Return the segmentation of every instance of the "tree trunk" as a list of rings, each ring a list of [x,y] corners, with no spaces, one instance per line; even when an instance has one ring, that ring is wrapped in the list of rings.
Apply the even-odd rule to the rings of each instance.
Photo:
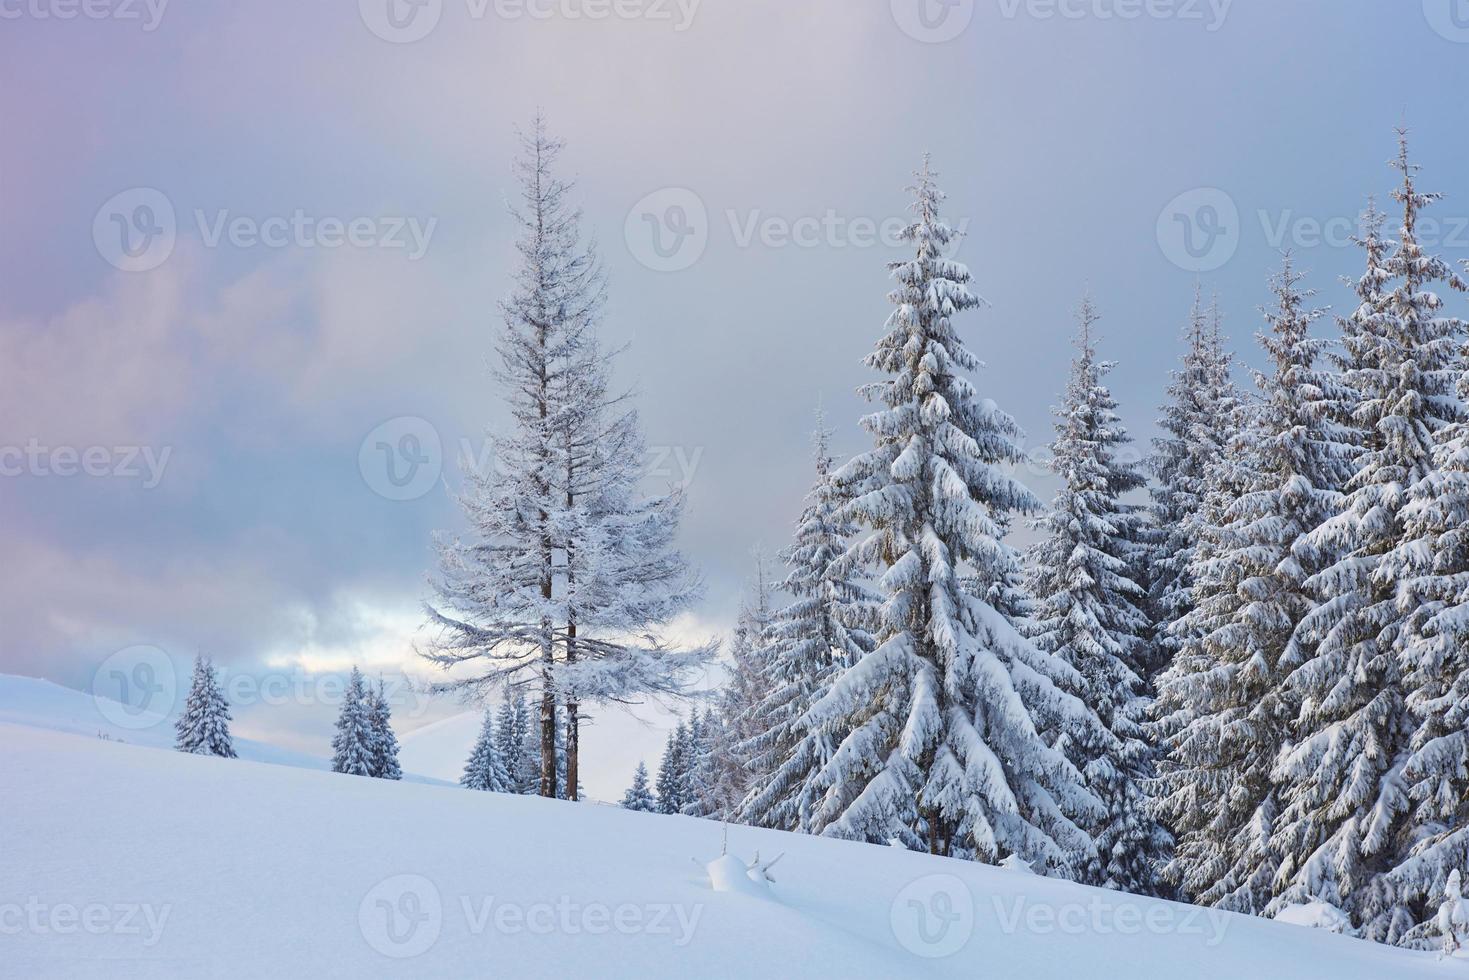
[[[573,695],[568,694],[566,702],[567,713],[565,735],[566,761],[566,800],[578,801],[579,757],[579,704]],[[576,642],[577,628],[574,616],[568,622],[567,654],[566,658],[568,665],[576,661]]]
[[[540,795],[549,798],[555,798],[557,794],[557,762],[555,754],[555,731],[556,727],[555,710],[556,704],[554,690],[548,678],[544,689],[541,706],[541,760]]]

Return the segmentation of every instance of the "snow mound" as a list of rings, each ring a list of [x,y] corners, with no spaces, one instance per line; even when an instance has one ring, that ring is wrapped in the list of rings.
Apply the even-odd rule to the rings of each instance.
[[[1317,901],[1307,903],[1291,905],[1281,910],[1275,917],[1276,921],[1302,927],[1325,930],[1332,933],[1349,934],[1353,932],[1349,918],[1342,910],[1328,903]]]

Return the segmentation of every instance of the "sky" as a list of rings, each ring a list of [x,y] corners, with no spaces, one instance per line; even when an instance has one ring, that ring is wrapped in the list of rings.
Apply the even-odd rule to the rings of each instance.
[[[1369,193],[1389,207],[1396,126],[1408,126],[1425,188],[1446,192],[1428,241],[1448,259],[1469,258],[1469,0],[382,0],[254,0],[246,5],[157,0],[0,0],[0,542],[0,669],[86,689],[147,681],[205,651],[236,682],[238,731],[323,753],[342,671],[430,676],[417,657],[436,532],[457,533],[461,456],[479,458],[505,415],[488,367],[512,262],[507,200],[516,128],[544,109],[611,280],[605,338],[620,347],[617,381],[635,391],[651,447],[650,480],[685,484],[689,504],[680,544],[706,577],[706,598],[672,633],[693,640],[727,632],[753,569],[752,550],[784,548],[811,476],[809,430],[821,405],[842,455],[862,449],[862,357],[881,334],[911,173],[930,152],[985,309],[966,315],[960,331],[986,365],[977,386],[1020,420],[1036,457],[1021,477],[1047,497],[1043,450],[1071,354],[1072,310],[1091,292],[1123,414],[1145,450],[1196,287],[1219,295],[1228,338],[1245,366],[1261,363],[1253,338],[1281,248],[1291,248],[1325,304],[1345,309],[1361,260],[1348,239]],[[655,764],[668,714],[600,722],[586,749],[604,797],[645,757]],[[405,693],[397,711],[405,731],[465,708]]]

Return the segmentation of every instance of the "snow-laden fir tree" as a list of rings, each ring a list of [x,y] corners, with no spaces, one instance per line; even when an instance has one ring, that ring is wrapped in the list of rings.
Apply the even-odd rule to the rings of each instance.
[[[712,790],[715,780],[714,749],[719,733],[716,717],[712,710],[701,712],[695,709],[691,714],[687,729],[687,739],[683,751],[687,774],[684,802],[680,812],[688,816],[703,817],[719,817]]]
[[[952,318],[981,304],[969,289],[970,271],[946,256],[954,234],[939,216],[943,196],[926,161],[913,190],[915,219],[902,233],[915,254],[892,265],[894,311],[867,364],[886,378],[861,390],[880,407],[862,421],[876,446],[843,465],[836,477],[851,500],[841,514],[870,532],[849,549],[851,563],[875,569],[882,602],[874,649],[857,660],[806,715],[811,723],[838,743],[818,777],[827,790],[813,818],[813,829],[830,836],[884,843],[895,839],[912,848],[994,862],[1013,854],[1047,872],[1066,874],[1090,857],[1092,841],[1076,821],[1094,820],[1101,805],[1068,760],[1043,739],[1034,720],[1037,709],[1083,715],[1087,709],[1059,690],[1054,679],[1072,671],[1022,637],[1012,622],[960,584],[970,574],[985,582],[1006,581],[1014,570],[997,518],[1007,513],[1039,509],[1035,498],[1004,470],[1023,459],[1016,422],[977,393],[966,375],[982,366],[959,338]]]
[[[1403,939],[1421,947],[1433,939],[1435,903],[1453,877],[1469,866],[1469,422],[1462,416],[1437,432],[1432,469],[1408,488],[1403,540],[1387,560],[1392,578],[1398,582],[1397,611],[1404,619],[1399,658],[1413,730],[1401,770],[1409,808],[1407,841],[1389,877],[1397,899],[1417,925]],[[1442,321],[1434,330],[1461,336],[1469,325],[1444,313],[1424,296],[1421,309]],[[1458,373],[1457,392],[1461,403],[1469,403],[1469,368],[1461,354],[1453,367]],[[1420,268],[1443,275],[1442,267],[1420,259]]]
[[[550,137],[539,115],[515,162],[522,202],[511,213],[520,229],[512,294],[502,305],[505,328],[498,341],[500,387],[506,392],[513,424],[508,434],[496,439],[493,472],[469,472],[460,501],[471,528],[466,540],[441,540],[437,600],[427,611],[438,633],[424,656],[456,676],[443,687],[478,694],[530,684],[539,691],[540,794],[575,796],[581,704],[650,693],[681,693],[713,650],[670,651],[657,632],[697,597],[698,583],[672,545],[683,506],[678,492],[643,500],[637,489],[642,447],[636,417],[608,392],[609,356],[597,342],[596,327],[604,305],[605,283],[594,247],[581,239],[580,212],[570,202],[571,185],[554,173],[562,143]],[[567,767],[557,767],[557,702],[568,719],[561,733]]]
[[[620,805],[626,809],[641,812],[656,812],[658,808],[657,803],[650,788],[648,771],[646,765],[640,761],[635,772],[632,784],[625,793]]]
[[[372,776],[377,755],[375,734],[372,721],[372,700],[361,672],[353,667],[343,699],[332,743],[333,752],[332,771],[363,776]]]
[[[1199,903],[1249,914],[1261,913],[1270,899],[1281,853],[1272,833],[1281,808],[1270,774],[1296,709],[1283,692],[1285,650],[1297,625],[1317,604],[1305,582],[1313,570],[1293,554],[1296,542],[1332,513],[1350,469],[1352,450],[1334,416],[1346,389],[1323,362],[1331,342],[1310,336],[1311,326],[1324,312],[1307,306],[1311,296],[1287,254],[1283,270],[1270,284],[1278,304],[1264,313],[1270,329],[1258,337],[1272,368],[1254,375],[1258,394],[1240,436],[1228,444],[1215,475],[1229,474],[1229,488],[1218,504],[1218,523],[1205,527],[1191,569],[1193,607],[1181,621],[1184,650],[1179,659],[1198,668],[1165,673],[1160,695],[1165,706],[1187,715],[1187,722],[1166,737],[1158,782],[1159,810],[1178,836],[1174,858],[1166,869],[1169,880]]]
[[[764,551],[755,550],[756,576],[744,601],[729,644],[729,678],[720,693],[717,720],[710,725],[709,742],[710,759],[708,775],[703,788],[709,797],[705,804],[706,815],[732,820],[752,786],[769,775],[756,770],[748,746],[770,726],[762,713],[775,683],[770,670],[769,632],[774,614],[774,577]]]
[[[1150,628],[1144,586],[1136,581],[1139,513],[1122,496],[1142,488],[1147,482],[1127,456],[1131,442],[1104,378],[1114,365],[1098,358],[1093,329],[1100,316],[1088,298],[1079,310],[1078,352],[1062,406],[1057,411],[1051,468],[1062,481],[1051,506],[1033,524],[1043,537],[1030,553],[1031,586],[1038,610],[1030,634],[1039,647],[1073,668],[1081,683],[1071,690],[1091,710],[1055,734],[1055,745],[1080,769],[1093,793],[1101,800],[1106,812],[1086,827],[1096,842],[1096,855],[1079,877],[1089,883],[1136,894],[1155,894],[1157,870],[1168,852],[1169,838],[1151,813],[1144,788],[1152,770],[1151,751],[1143,735],[1148,706],[1141,674],[1147,664]]]
[[[1337,512],[1302,540],[1297,552],[1306,560],[1331,562],[1307,582],[1322,603],[1301,622],[1285,659],[1300,663],[1288,680],[1291,695],[1301,704],[1295,735],[1274,770],[1285,806],[1278,824],[1289,855],[1277,876],[1281,892],[1271,910],[1316,898],[1343,908],[1366,938],[1395,943],[1417,924],[1413,904],[1386,874],[1412,841],[1413,787],[1406,770],[1417,726],[1407,704],[1407,677],[1418,676],[1427,651],[1413,642],[1408,626],[1418,615],[1398,606],[1399,587],[1414,574],[1415,563],[1399,560],[1406,537],[1411,488],[1435,478],[1434,444],[1444,430],[1464,417],[1454,390],[1463,323],[1441,315],[1442,302],[1432,285],[1458,282],[1444,262],[1425,254],[1418,243],[1418,216],[1438,196],[1418,191],[1404,136],[1395,165],[1403,181],[1394,196],[1405,211],[1398,243],[1370,265],[1359,290],[1367,297],[1353,316],[1354,368],[1345,379],[1360,399],[1354,418],[1363,440],[1356,473]]]
[[[177,750],[192,754],[232,758],[236,757],[228,724],[231,718],[228,702],[220,688],[215,670],[210,659],[200,655],[195,659],[190,690],[182,714],[175,724],[176,734],[175,746]]]
[[[492,719],[492,712],[486,710],[480,732],[473,747],[460,780],[460,785],[471,790],[494,792],[512,792],[511,781],[499,751],[499,744]]]
[[[370,774],[376,778],[401,780],[402,773],[398,758],[399,744],[391,725],[391,710],[386,696],[384,683],[380,678],[376,689],[369,688],[367,692],[368,712],[373,735],[373,760]]]
[[[792,603],[774,615],[767,631],[767,672],[772,688],[756,711],[765,729],[739,748],[757,775],[736,816],[743,823],[786,830],[810,831],[812,811],[821,793],[816,777],[838,742],[825,732],[807,726],[804,714],[826,694],[836,677],[875,647],[870,628],[876,616],[876,598],[840,561],[857,528],[840,517],[842,501],[831,472],[830,431],[821,417],[815,434],[816,478],[798,524],[794,544],[783,556],[791,571],[780,588],[795,597]]]
[[[681,722],[677,729],[669,734],[656,781],[658,812],[665,814],[679,814],[688,800],[689,764],[687,757],[687,747],[689,740],[687,726]]]
[[[1209,465],[1221,458],[1228,435],[1225,423],[1235,395],[1229,379],[1230,359],[1223,347],[1216,301],[1211,317],[1197,291],[1185,337],[1187,349],[1168,389],[1168,398],[1158,423],[1165,435],[1154,440],[1154,453],[1148,463],[1153,476],[1150,515],[1153,550],[1148,584],[1150,609],[1155,625],[1151,655],[1144,678],[1150,686],[1173,664],[1182,640],[1172,629],[1190,610],[1192,582],[1188,574],[1197,544],[1197,518],[1207,492]]]

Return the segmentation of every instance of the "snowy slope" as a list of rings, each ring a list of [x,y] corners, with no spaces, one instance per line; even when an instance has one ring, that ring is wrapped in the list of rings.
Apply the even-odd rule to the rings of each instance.
[[[40,679],[0,674],[0,722],[121,742],[151,748],[173,750],[175,715],[151,717],[149,725],[135,722],[124,727],[113,720],[123,716],[121,706],[112,701],[99,710],[99,700],[92,695]],[[308,769],[329,770],[331,760],[236,736],[234,743],[237,754],[244,760]],[[404,764],[405,780],[422,782],[440,782],[432,777],[411,774],[418,770]]]
[[[468,711],[430,723],[400,736],[400,762],[404,768],[445,781],[456,782],[462,774],[468,757],[483,725],[483,713],[479,711]]]
[[[1215,914],[894,849],[735,828],[728,831],[732,853],[784,854],[768,895],[714,892],[692,856],[706,862],[719,854],[721,828],[710,822],[431,786],[400,784],[240,761],[201,758],[0,723],[0,975],[19,977],[708,977],[769,976],[1044,978],[1412,980],[1455,976],[1431,954],[1410,953],[1280,923]]]

